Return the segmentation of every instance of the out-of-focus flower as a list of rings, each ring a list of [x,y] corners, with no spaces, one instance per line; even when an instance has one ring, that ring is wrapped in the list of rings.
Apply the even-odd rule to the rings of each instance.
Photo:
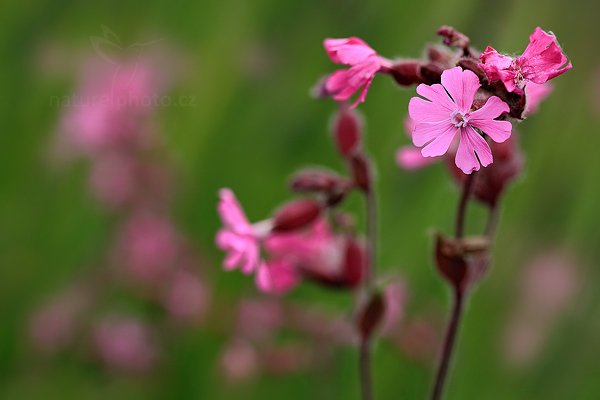
[[[397,150],[396,155],[396,161],[399,167],[406,170],[418,170],[430,165],[438,161],[435,157],[425,157],[421,154],[421,150],[412,145],[406,145]],[[405,132],[409,138],[412,138],[412,134],[415,125],[410,115],[407,115],[404,121]]]
[[[62,350],[74,341],[80,320],[89,303],[89,293],[82,288],[76,287],[65,292],[52,299],[35,312],[30,321],[29,334],[35,346],[46,353],[54,353]]]
[[[359,38],[352,37],[341,39],[325,39],[324,46],[331,60],[336,63],[350,66],[350,68],[345,70],[339,70],[330,75],[325,82],[325,90],[329,94],[337,101],[346,101],[357,92],[361,91],[353,105],[354,107],[365,100],[369,88],[376,73],[384,66],[391,67],[391,63],[381,57],[367,44]]]
[[[102,361],[107,367],[120,371],[131,373],[142,373],[147,372],[152,369],[159,357],[159,353],[156,344],[156,340],[150,328],[136,319],[130,317],[112,316],[104,319],[95,327],[93,336],[94,340],[95,351]]]
[[[147,143],[150,138],[146,133],[147,129],[144,119],[154,107],[154,97],[158,89],[156,74],[151,66],[138,60],[131,64],[122,64],[118,68],[93,65],[86,69],[81,90],[68,101],[68,111],[65,115],[62,126],[62,132],[65,136],[65,142],[76,151],[92,154],[114,149],[138,147]]]
[[[224,226],[217,234],[216,243],[220,248],[228,253],[223,265],[226,270],[230,270],[240,267],[241,271],[246,274],[252,273],[259,267],[260,261],[260,254],[259,237],[253,226],[249,222],[245,214],[235,196],[230,189],[221,189],[219,193],[220,199],[218,206],[218,211]]]
[[[522,55],[515,58],[498,53],[495,49],[489,46],[481,55],[482,67],[490,81],[501,80],[509,92],[515,92],[521,95],[529,82],[537,84],[542,84],[551,79],[562,74],[572,68],[572,64],[568,60],[558,43],[554,34],[545,32],[538,26],[529,37],[530,42]]]
[[[538,110],[540,103],[548,97],[552,93],[553,89],[552,85],[548,82],[542,84],[538,84],[531,82],[525,87],[526,104],[524,112],[524,115],[528,116],[534,113]]]
[[[277,294],[281,294],[286,293],[295,287],[301,280],[301,276],[294,266],[289,262],[284,259],[263,262],[258,268],[256,275],[256,284],[258,289],[266,293]]]
[[[160,283],[173,271],[180,247],[180,238],[175,228],[168,219],[154,214],[142,211],[130,217],[123,227],[119,235],[116,248],[117,260],[125,266],[131,277],[143,283]]]
[[[464,173],[469,174],[480,169],[480,163],[485,167],[493,162],[493,157],[489,145],[476,129],[480,130],[488,135],[493,141],[502,142],[510,137],[512,126],[510,122],[494,120],[499,116],[509,110],[508,105],[495,96],[489,98],[481,108],[475,111],[471,111],[475,94],[481,85],[476,75],[468,70],[464,71],[459,66],[442,72],[441,84],[428,85],[422,84],[417,87],[417,93],[430,101],[414,96],[409,103],[409,113],[415,124],[412,136],[414,146],[423,147],[422,155],[426,157],[433,157],[440,156],[446,153],[457,134],[460,134],[460,141],[455,159],[456,164]]]
[[[260,368],[259,356],[255,348],[249,343],[243,340],[234,340],[231,344],[230,343],[220,357],[220,367],[225,376],[230,380],[237,383],[249,380],[259,372]]]
[[[398,326],[403,319],[405,314],[405,310],[408,298],[408,291],[404,281],[396,281],[386,286],[384,292],[385,308],[383,320],[381,326],[381,334],[386,335],[391,334]]]
[[[238,310],[236,332],[238,335],[252,341],[257,342],[265,341],[274,335],[275,331],[283,324],[284,314],[281,304],[276,299],[244,299],[239,305]]]
[[[543,349],[548,337],[560,319],[569,308],[580,287],[580,272],[578,266],[569,254],[558,251],[553,251],[537,256],[522,272],[521,279],[520,292],[514,305],[514,313],[508,324],[504,339],[504,348],[507,361],[514,365],[526,365],[533,361]]]
[[[189,271],[181,269],[175,272],[164,293],[163,302],[164,306],[171,316],[180,321],[189,322],[199,322],[204,316],[208,310],[210,298],[209,288],[194,274]]]

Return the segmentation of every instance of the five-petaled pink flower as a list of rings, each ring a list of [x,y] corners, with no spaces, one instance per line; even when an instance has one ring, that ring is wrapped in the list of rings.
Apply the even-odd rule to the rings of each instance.
[[[358,91],[361,90],[356,100],[352,106],[354,107],[359,103],[364,102],[369,88],[375,75],[382,67],[391,66],[390,62],[382,58],[366,43],[360,39],[355,37],[341,39],[325,39],[324,46],[331,60],[336,63],[350,66],[351,68],[344,70],[339,70],[333,73],[326,79],[325,86],[325,91],[337,101],[346,101]]]
[[[481,85],[477,76],[472,72],[468,70],[463,71],[461,67],[454,67],[443,72],[441,78],[442,84],[427,85],[422,84],[417,87],[417,93],[428,100],[414,96],[409,102],[409,113],[415,124],[412,134],[412,139],[415,146],[422,147],[422,155],[426,157],[436,157],[446,153],[458,133],[460,140],[455,159],[456,164],[466,175],[480,169],[480,162],[484,167],[492,163],[493,159],[490,147],[479,131],[483,132],[496,142],[503,142],[510,137],[512,129],[511,122],[494,120],[505,112],[509,111],[508,105],[495,96],[490,97],[482,107],[475,111],[471,111],[475,94]]]
[[[532,82],[536,84],[542,84],[572,68],[572,64],[567,59],[553,34],[545,32],[538,26],[530,36],[530,42],[522,55],[515,58],[498,53],[494,48],[488,46],[481,56],[482,67],[490,81],[501,80],[508,91],[522,94],[527,83]]]
[[[224,226],[217,234],[216,241],[218,246],[228,254],[224,262],[224,269],[231,270],[239,266],[244,274],[250,274],[256,270],[260,263],[260,249],[259,236],[254,226],[250,224],[235,196],[230,189],[220,189],[220,200],[218,206],[218,211]]]

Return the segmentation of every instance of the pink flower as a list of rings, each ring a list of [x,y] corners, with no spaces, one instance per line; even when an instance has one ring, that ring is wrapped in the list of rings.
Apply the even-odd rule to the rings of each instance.
[[[98,326],[94,329],[94,344],[99,357],[109,367],[121,371],[133,373],[141,373],[146,372],[152,368],[158,360],[159,355],[154,334],[149,327],[135,319],[127,317],[118,317],[110,317],[100,322]]]
[[[508,91],[523,94],[524,89],[528,82],[542,84],[572,68],[572,65],[562,51],[554,35],[546,32],[538,26],[530,36],[530,42],[522,55],[515,58],[499,54],[494,48],[488,46],[480,58],[482,62],[482,67],[490,81],[501,80]]]
[[[376,52],[363,41],[355,37],[341,39],[325,39],[324,46],[331,60],[336,63],[346,65],[352,67],[346,70],[339,70],[330,75],[326,80],[325,85],[326,92],[331,95],[337,101],[345,101],[354,95],[357,91],[361,90],[356,100],[353,104],[353,108],[359,103],[364,102],[369,88],[376,73],[384,66],[388,66],[389,62],[378,56]]]
[[[553,90],[553,88],[551,84],[547,82],[543,84],[538,84],[531,82],[525,87],[526,104],[524,112],[527,116],[537,111],[541,102],[549,96]]]
[[[249,274],[253,272],[258,268],[260,261],[260,248],[258,235],[254,228],[249,222],[234,194],[230,189],[222,189],[219,193],[220,199],[218,206],[218,211],[224,226],[217,234],[216,240],[218,247],[227,252],[228,254],[224,261],[224,268],[231,271],[240,265],[242,273]]]
[[[171,316],[181,322],[199,322],[206,315],[210,301],[210,291],[206,284],[200,280],[198,276],[187,270],[180,270],[175,272],[163,296],[163,305]]]
[[[475,94],[481,85],[476,75],[468,70],[463,71],[459,66],[442,72],[441,84],[428,85],[422,84],[417,87],[417,93],[428,100],[413,96],[409,104],[409,114],[416,124],[412,133],[413,144],[423,148],[421,152],[424,157],[434,157],[444,155],[447,151],[458,133],[460,140],[455,160],[456,165],[466,174],[479,170],[480,164],[485,167],[493,162],[491,150],[487,142],[476,129],[481,131],[497,142],[502,142],[508,139],[511,134],[512,126],[510,122],[494,120],[509,109],[508,105],[495,96],[490,97],[482,107],[475,111],[471,110]]]
[[[256,278],[256,284],[259,289],[260,290],[266,293],[277,294],[282,294],[287,292],[294,288],[300,282],[301,278],[300,274],[293,265],[285,260],[273,260],[275,261],[265,262],[260,265],[257,271]]]
[[[416,170],[421,169],[434,163],[439,160],[429,157],[424,157],[419,149],[412,145],[408,145],[400,148],[396,153],[396,162],[401,169],[408,170]],[[404,121],[405,132],[410,138],[414,129],[414,121],[407,115]]]

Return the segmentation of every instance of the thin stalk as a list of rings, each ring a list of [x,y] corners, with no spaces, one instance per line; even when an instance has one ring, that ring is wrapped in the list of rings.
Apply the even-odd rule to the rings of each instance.
[[[436,377],[434,389],[430,400],[441,400],[444,390],[444,388],[456,341],[458,329],[460,325],[463,312],[464,297],[460,289],[454,290],[453,309],[452,314],[447,327],[442,353]]]
[[[459,202],[456,216],[455,231],[455,236],[458,240],[463,237],[464,233],[466,214],[467,207],[469,198],[473,187],[474,179],[476,175],[475,171],[468,175],[463,187],[461,197]]]
[[[492,240],[495,234],[499,218],[500,212],[500,208],[497,202],[490,207],[489,212],[488,220],[485,229],[484,234],[488,239]]]
[[[369,188],[365,193],[367,247],[365,265],[365,276],[363,280],[362,290],[365,298],[368,298],[374,285],[376,275],[377,243],[378,238],[377,229],[377,201],[374,189],[374,183],[373,164],[369,159],[369,179],[370,183]],[[372,358],[371,343],[371,336],[363,337],[361,333],[359,364],[360,382],[362,400],[373,400],[371,356]]]

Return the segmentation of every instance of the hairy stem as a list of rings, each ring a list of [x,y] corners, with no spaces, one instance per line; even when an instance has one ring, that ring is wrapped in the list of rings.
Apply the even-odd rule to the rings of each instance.
[[[489,240],[493,239],[495,234],[500,214],[500,206],[496,203],[490,207],[489,212],[488,220],[485,229],[484,234]]]
[[[373,400],[372,388],[371,365],[371,344],[369,338],[362,338],[360,344],[360,375],[361,397],[362,400]]]
[[[475,171],[468,175],[464,183],[463,188],[458,206],[456,217],[455,232],[455,237],[458,239],[462,238],[464,234],[465,223],[466,217],[466,211],[468,203],[469,198],[472,190],[476,173]]]
[[[462,292],[458,289],[454,290],[453,309],[451,317],[448,323],[441,356],[436,376],[435,384],[433,392],[431,396],[431,400],[440,400],[442,397],[444,392],[444,388],[456,341],[458,329],[460,325],[463,309],[464,298]]]

